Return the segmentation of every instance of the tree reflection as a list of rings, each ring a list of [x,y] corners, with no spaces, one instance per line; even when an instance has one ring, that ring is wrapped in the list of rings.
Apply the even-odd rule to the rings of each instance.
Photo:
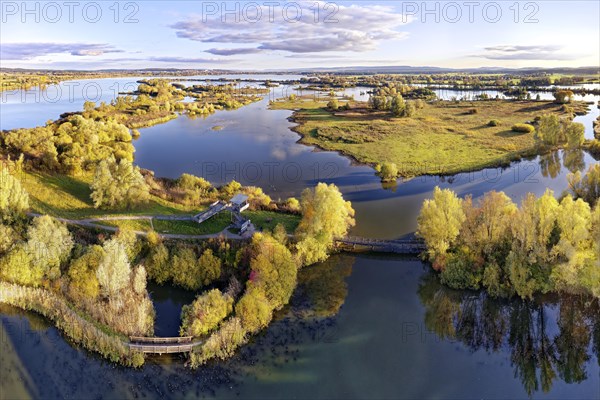
[[[547,296],[529,301],[490,298],[485,292],[461,291],[449,289],[439,283],[438,278],[430,274],[423,278],[418,290],[419,297],[425,308],[425,327],[443,339],[458,340],[473,351],[480,350],[495,352],[508,348],[515,375],[521,382],[525,390],[530,396],[540,390],[548,393],[557,377],[567,383],[578,383],[587,379],[586,369],[591,357],[590,348],[600,359],[600,307],[598,299],[581,296]],[[550,329],[556,324],[558,331]]]
[[[345,301],[348,291],[346,280],[351,274],[355,258],[347,255],[341,255],[334,257],[330,257],[327,261],[304,268],[299,273],[299,285],[308,298],[311,304],[310,310],[317,316],[322,317],[330,317],[336,315]]]
[[[556,178],[560,174],[562,165],[559,152],[558,151],[554,151],[540,156],[540,166],[541,172],[543,177],[548,178]]]
[[[580,149],[566,149],[563,153],[563,164],[570,172],[574,173],[578,171],[583,171],[586,165],[585,160],[584,152]]]

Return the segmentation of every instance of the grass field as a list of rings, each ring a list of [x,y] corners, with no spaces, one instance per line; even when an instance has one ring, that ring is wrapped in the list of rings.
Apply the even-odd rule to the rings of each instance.
[[[99,221],[94,224],[102,226],[107,226],[121,228],[126,228],[135,231],[147,232],[151,230],[152,226],[150,220],[114,220],[110,221]]]
[[[64,175],[52,175],[40,173],[24,173],[19,177],[30,196],[30,203],[32,211],[59,217],[74,219],[80,219],[103,215],[160,215],[191,214],[199,211],[197,207],[186,207],[166,201],[157,197],[152,197],[149,202],[130,210],[117,210],[95,209],[90,197],[91,191],[89,187],[92,176],[73,177]]]
[[[251,221],[258,230],[262,229],[264,231],[272,231],[278,223],[282,223],[288,233],[293,233],[297,227],[300,221],[300,216],[291,214],[286,214],[267,211],[247,211],[242,214]]]
[[[221,213],[200,224],[193,221],[179,221],[161,220],[153,219],[154,230],[159,233],[179,234],[190,235],[200,235],[213,234],[221,232],[231,224],[231,218],[229,213]]]
[[[296,110],[293,117],[299,125],[293,129],[302,136],[301,142],[328,150],[338,151],[362,163],[373,165],[387,161],[397,164],[401,176],[409,177],[427,174],[450,174],[502,165],[526,155],[533,155],[536,151],[534,135],[512,132],[511,125],[532,121],[536,116],[548,113],[562,114],[561,106],[552,102],[520,101],[439,102],[427,104],[412,118],[394,118],[388,113],[369,110],[364,103],[356,103],[351,110],[331,112],[325,108],[325,103],[306,99],[286,100],[272,103],[271,108]],[[493,119],[499,121],[498,126],[488,126],[488,122]]]

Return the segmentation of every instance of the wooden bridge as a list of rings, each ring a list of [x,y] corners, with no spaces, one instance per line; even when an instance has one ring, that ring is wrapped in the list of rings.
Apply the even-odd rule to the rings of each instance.
[[[342,239],[337,239],[337,245],[341,250],[354,252],[365,251],[414,255],[419,254],[426,250],[425,243],[413,236],[409,236],[405,238],[390,240],[386,240],[372,239],[360,237],[353,237],[349,236]]]
[[[193,338],[192,336],[186,336],[184,337],[130,337],[130,343],[128,344],[131,349],[151,354],[159,354],[178,353],[191,352],[193,348],[202,342],[192,342]]]

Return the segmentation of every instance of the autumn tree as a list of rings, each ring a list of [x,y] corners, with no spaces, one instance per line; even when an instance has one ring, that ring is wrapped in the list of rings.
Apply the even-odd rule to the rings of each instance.
[[[400,94],[399,94],[392,98],[390,111],[393,115],[397,117],[404,116],[405,113],[406,103],[403,98]]]
[[[23,214],[29,207],[29,197],[19,180],[9,173],[8,169],[4,167],[4,164],[0,163],[0,219],[10,222],[16,217]]]
[[[378,166],[379,174],[383,182],[397,181],[398,173],[398,169],[395,163],[389,162],[384,162]]]
[[[117,162],[113,156],[100,162],[96,170],[94,178],[90,187],[92,191],[91,197],[96,208],[129,208],[140,203],[147,202],[150,196],[149,192],[149,188],[140,171],[139,167],[133,165],[130,161],[123,159]]]
[[[564,134],[563,126],[558,116],[553,114],[542,115],[538,123],[537,136],[536,136],[543,144],[551,146],[555,146],[565,141]]]
[[[201,285],[205,286],[211,283],[220,278],[221,274],[221,259],[214,255],[212,249],[206,249],[202,254],[198,260],[199,278]]]
[[[231,313],[234,299],[217,289],[213,289],[199,296],[191,305],[187,305],[182,308],[182,325],[180,331],[180,335],[199,336],[204,335],[214,329]]]
[[[106,255],[102,247],[98,245],[94,245],[89,247],[85,253],[80,257],[72,260],[68,271],[69,281],[69,290],[72,297],[76,299],[94,299],[99,295],[100,291],[99,282],[96,275],[96,272],[101,262]]]
[[[569,148],[573,149],[581,147],[585,140],[584,132],[585,134],[585,128],[583,124],[579,123],[569,123],[565,129],[565,134],[567,142]]]
[[[61,274],[60,265],[67,260],[73,247],[73,240],[68,230],[64,224],[48,216],[42,216],[34,219],[27,232],[27,242],[24,249],[30,254],[33,267],[41,269],[44,277],[50,280],[57,279]]]
[[[113,238],[104,243],[103,248],[105,254],[98,267],[96,274],[98,281],[100,285],[101,293],[108,298],[113,298],[123,289],[129,285],[131,274],[131,266],[128,259],[126,246],[118,240]]]
[[[286,246],[278,242],[268,235],[259,234],[255,234],[252,241],[252,250],[254,254],[250,263],[251,272],[248,284],[250,288],[257,288],[263,292],[271,305],[273,309],[278,309],[287,304],[292,294],[297,282],[297,265],[292,254]]]
[[[263,291],[255,287],[250,287],[243,295],[235,306],[235,313],[240,319],[243,327],[250,333],[254,333],[266,327],[272,319],[273,308],[266,297]]]
[[[462,207],[462,201],[450,189],[442,189],[435,187],[433,195],[433,199],[429,199],[424,202],[417,220],[418,224],[417,234],[424,239],[427,246],[429,255],[432,260],[444,255],[456,239],[465,220],[465,214]]]
[[[345,201],[338,188],[333,184],[320,183],[313,189],[305,189],[302,194],[301,205],[302,218],[296,231],[296,235],[298,239],[297,249],[303,262],[308,265],[326,259],[335,239],[343,237],[347,234],[349,228],[355,224],[353,210],[350,202]]]

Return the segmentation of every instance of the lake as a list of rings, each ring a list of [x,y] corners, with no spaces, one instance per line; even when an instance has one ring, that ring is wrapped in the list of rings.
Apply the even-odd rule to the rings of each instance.
[[[0,378],[5,397],[84,398],[429,398],[569,398],[596,399],[600,397],[600,312],[597,300],[567,296],[549,296],[530,301],[489,299],[483,293],[455,291],[441,287],[423,262],[403,257],[341,254],[301,272],[300,284],[289,307],[278,314],[274,323],[229,361],[212,363],[193,372],[184,366],[184,359],[177,356],[152,357],[140,371],[118,367],[71,344],[51,324],[35,314],[4,306],[0,307]],[[341,155],[298,144],[299,136],[290,130],[289,111],[268,111],[268,99],[287,88],[280,87],[264,100],[234,111],[220,111],[203,119],[180,118],[143,130],[136,143],[136,164],[155,171],[157,176],[176,177],[185,172],[203,176],[217,184],[232,180],[263,187],[274,199],[299,195],[303,189],[321,181],[336,183],[356,210],[357,225],[351,234],[380,238],[395,238],[414,231],[421,203],[437,185],[477,197],[490,190],[504,190],[517,202],[529,191],[540,195],[549,187],[558,194],[567,187],[566,175],[595,161],[589,155],[560,152],[511,164],[508,168],[489,169],[447,177],[423,176],[384,189],[370,167],[355,165]],[[63,112],[80,110],[86,95],[53,103],[40,99],[2,103],[2,129],[39,125]],[[195,294],[178,289],[148,285],[157,313],[156,334],[177,335],[181,307],[191,302]],[[135,78],[95,80],[104,90],[104,101],[111,101],[110,86],[135,82]],[[592,105],[590,115],[576,118],[585,123],[588,138],[598,109]],[[325,293],[329,294],[319,310],[309,305]],[[224,127],[219,132],[210,129],[218,124]],[[365,89],[353,88],[357,97]]]

